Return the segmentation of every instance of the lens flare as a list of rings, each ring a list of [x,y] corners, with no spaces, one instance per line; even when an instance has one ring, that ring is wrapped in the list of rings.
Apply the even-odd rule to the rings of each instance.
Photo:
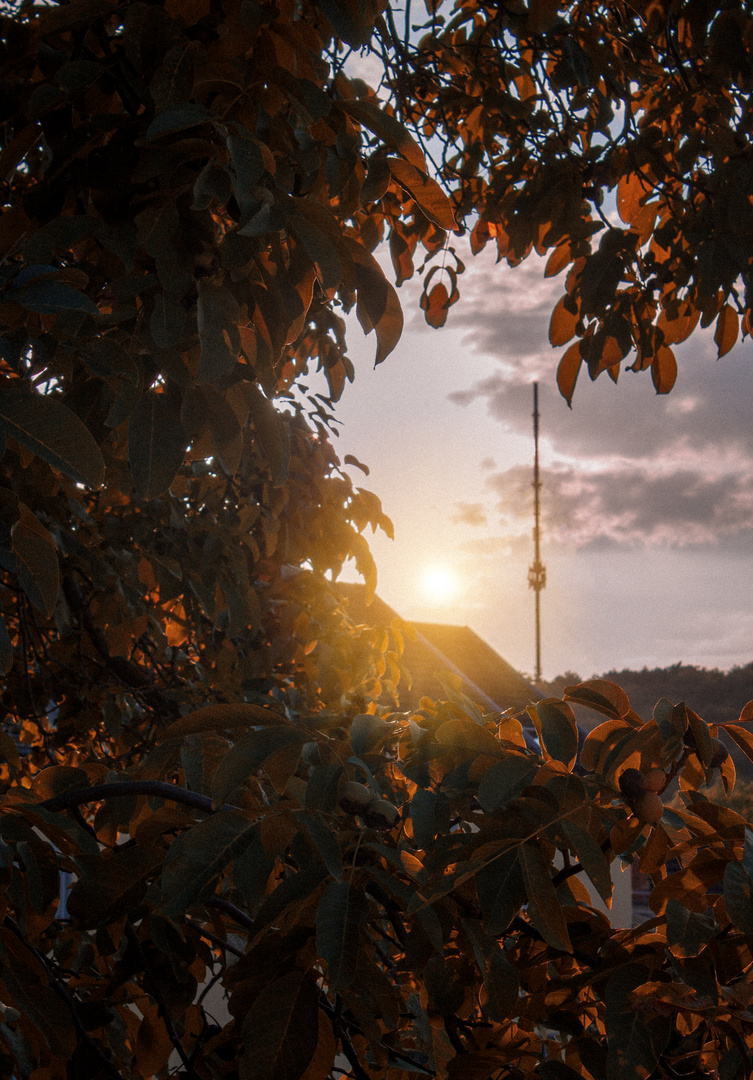
[[[458,592],[458,581],[452,570],[443,565],[433,565],[425,569],[421,576],[421,588],[424,596],[435,603],[447,603],[453,600]]]

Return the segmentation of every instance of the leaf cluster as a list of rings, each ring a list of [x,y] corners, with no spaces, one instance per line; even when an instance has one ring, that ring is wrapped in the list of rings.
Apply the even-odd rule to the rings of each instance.
[[[453,686],[453,702],[430,703],[410,715],[375,705],[356,717],[293,717],[270,704],[210,705],[185,714],[162,731],[151,753],[117,774],[90,753],[69,753],[68,764],[36,769],[26,761],[6,789],[0,814],[5,918],[0,930],[1,976],[6,1009],[0,1037],[17,1075],[160,1077],[178,1060],[183,1076],[232,1077],[431,1076],[633,1078],[746,1074],[749,1019],[753,834],[741,816],[706,799],[702,786],[719,774],[729,790],[735,783],[731,760],[711,765],[718,728],[664,699],[644,722],[615,683],[597,680],[567,688],[564,699],[546,699],[520,716],[481,713]],[[611,903],[614,867],[634,864],[651,877],[651,920],[633,929],[614,928],[595,900]],[[622,775],[677,777],[683,794],[656,824],[641,820]],[[353,799],[361,790],[398,808],[394,819],[374,822]],[[604,718],[580,746],[571,702],[598,712]],[[749,706],[728,732],[753,757]],[[61,908],[60,871],[74,882]],[[206,994],[209,983],[223,990],[225,1005]],[[536,729],[537,749],[524,737],[523,722]]]
[[[582,366],[593,379],[606,370],[615,381],[625,360],[634,371],[650,370],[657,393],[668,393],[678,374],[674,348],[700,327],[712,326],[719,357],[751,332],[753,196],[751,132],[751,13],[744,3],[677,2],[667,6],[648,0],[627,5],[535,0],[496,5],[426,1],[426,21],[420,22],[408,6],[401,29],[389,8],[370,46],[386,69],[385,82],[402,117],[432,154],[438,177],[450,194],[457,218],[470,228],[474,253],[491,243],[510,265],[517,265],[533,251],[548,256],[547,277],[567,271],[564,294],[551,317],[550,337],[553,347],[572,343],[561,358],[558,387],[569,403]],[[429,325],[439,325],[438,311],[451,304],[449,283],[428,291],[424,304]],[[390,237],[399,277],[408,276],[402,224],[395,224]]]

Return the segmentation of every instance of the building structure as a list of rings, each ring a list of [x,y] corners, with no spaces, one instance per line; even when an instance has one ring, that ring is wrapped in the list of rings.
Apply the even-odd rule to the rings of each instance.
[[[462,678],[464,693],[485,712],[498,712],[510,709],[521,710],[542,698],[541,693],[468,626],[415,621],[406,623],[413,631],[404,635],[405,645],[402,661],[412,679],[411,689],[401,688],[400,698],[402,707],[415,708],[422,696],[442,697],[442,686],[437,676],[438,672],[447,671]],[[365,586],[338,583],[336,587],[347,603],[348,614],[356,623],[388,627],[395,621],[403,622],[399,614],[377,595],[367,604]]]

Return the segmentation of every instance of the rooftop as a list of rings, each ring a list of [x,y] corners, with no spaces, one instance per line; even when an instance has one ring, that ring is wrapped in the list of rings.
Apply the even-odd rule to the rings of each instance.
[[[465,694],[485,711],[501,711],[512,708],[519,709],[542,698],[542,694],[468,626],[407,621],[416,630],[415,637],[405,636],[404,665],[411,674],[413,683],[410,691],[401,690],[401,706],[415,707],[422,696],[438,697],[444,696],[437,672],[448,671],[461,677]],[[364,585],[338,583],[337,590],[348,600],[348,612],[356,622],[368,625],[389,627],[393,620],[402,618],[377,595],[368,606]]]

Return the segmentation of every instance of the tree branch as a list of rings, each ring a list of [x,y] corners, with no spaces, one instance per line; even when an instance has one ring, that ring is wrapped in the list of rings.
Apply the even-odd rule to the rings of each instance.
[[[216,908],[225,912],[239,924],[248,930],[253,932],[255,925],[254,921],[250,916],[237,906],[221,897],[213,896],[206,901],[206,906]]]
[[[40,804],[43,808],[53,812],[78,806],[90,802],[135,795],[143,795],[167,799],[209,813],[215,812],[218,808],[214,806],[211,798],[196,792],[189,791],[174,784],[160,781],[144,781],[132,780],[98,785],[63,792],[44,801]],[[226,804],[222,809],[237,809]]]
[[[137,932],[129,920],[125,923],[125,933],[136,952],[145,974],[145,978],[148,983],[150,991],[155,1000],[169,1038],[190,1078],[197,1076],[191,1059],[186,1052],[176,1030],[157,981],[152,976]]]
[[[79,1015],[75,998],[71,995],[65,986],[53,973],[48,960],[43,953],[28,942],[20,928],[10,916],[6,914],[3,923],[36,958],[45,970],[51,989],[62,999],[71,1014],[75,1029],[79,1037],[89,1048],[114,1080],[124,1080],[123,1076],[115,1065],[94,1040],[86,1029]]]

